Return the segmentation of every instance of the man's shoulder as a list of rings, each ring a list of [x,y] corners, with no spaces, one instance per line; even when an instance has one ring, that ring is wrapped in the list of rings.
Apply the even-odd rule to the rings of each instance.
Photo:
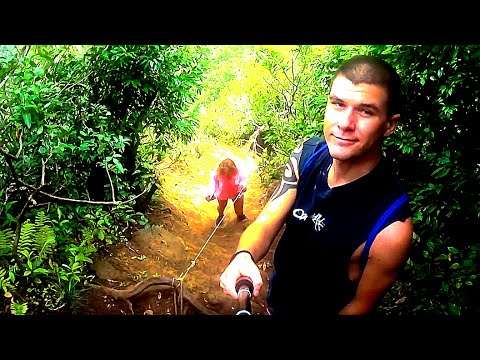
[[[305,165],[311,161],[309,157],[316,157],[316,155],[319,155],[322,150],[326,145],[326,142],[324,138],[319,136],[309,138],[303,142],[299,160],[300,169],[303,169]]]
[[[302,142],[297,146],[296,151],[302,158],[305,158],[305,156],[309,156],[317,147],[320,143],[325,143],[325,139],[321,136],[315,136],[307,139]]]
[[[315,137],[311,137],[304,141],[303,144],[305,146],[315,146],[322,142],[325,142],[325,140],[323,136],[313,136]]]

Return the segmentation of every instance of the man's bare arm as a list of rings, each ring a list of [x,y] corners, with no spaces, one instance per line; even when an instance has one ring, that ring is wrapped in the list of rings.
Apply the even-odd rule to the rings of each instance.
[[[255,263],[262,259],[267,253],[273,241],[283,226],[290,210],[293,206],[296,196],[296,187],[298,180],[298,161],[299,155],[294,153],[287,165],[281,183],[255,221],[246,228],[241,237],[237,246],[237,252],[241,250],[246,250],[252,254],[254,262],[252,262],[249,255],[243,251],[234,257],[220,277],[220,285],[226,294],[236,298],[237,294],[235,288],[236,281],[240,277],[245,276],[250,278],[254,286],[253,297],[258,296],[263,285],[263,281],[259,270]],[[300,145],[296,150],[302,149]]]
[[[405,222],[398,221],[393,223],[381,231],[377,236],[371,247],[368,261],[360,280],[356,295],[352,301],[340,312],[340,315],[356,315],[367,314],[373,310],[381,298],[393,284],[397,279],[404,265],[408,258],[412,244],[413,228],[412,218],[408,218]]]
[[[266,255],[273,241],[285,222],[286,218],[294,203],[296,195],[296,191],[299,175],[299,160],[304,144],[300,144],[293,152],[286,165],[281,182],[256,220],[245,230],[240,239],[237,250],[249,250],[257,262]]]

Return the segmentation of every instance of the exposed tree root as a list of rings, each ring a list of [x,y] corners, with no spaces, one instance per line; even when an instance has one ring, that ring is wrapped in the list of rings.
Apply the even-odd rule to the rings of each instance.
[[[174,278],[162,277],[151,277],[125,289],[115,289],[100,285],[90,284],[91,287],[101,290],[108,295],[116,299],[122,299],[128,302],[133,298],[143,294],[145,292],[164,289],[170,287],[172,287],[180,301],[184,299],[188,301],[199,313],[206,315],[219,315],[218,313],[208,308],[195,299],[195,297],[183,286],[180,287],[180,281]]]

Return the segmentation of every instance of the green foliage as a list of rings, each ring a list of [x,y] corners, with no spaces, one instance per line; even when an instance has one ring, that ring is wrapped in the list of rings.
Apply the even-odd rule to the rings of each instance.
[[[214,141],[244,145],[255,131],[261,128],[266,150],[261,155],[260,171],[266,185],[281,176],[287,158],[298,143],[310,136],[321,134],[324,111],[332,75],[342,61],[355,54],[370,53],[379,55],[394,65],[404,80],[405,107],[396,132],[385,140],[385,155],[391,159],[410,196],[415,228],[414,249],[402,276],[385,296],[381,311],[391,314],[470,314],[479,312],[478,243],[471,235],[479,231],[480,203],[477,133],[480,66],[480,47],[476,45],[246,46],[65,46],[0,46],[0,117],[0,165],[4,170],[0,175],[0,290],[4,295],[0,304],[14,315],[71,308],[80,298],[82,287],[91,279],[87,274],[86,266],[97,249],[124,240],[129,229],[146,224],[146,219],[138,207],[141,197],[157,179],[158,163],[172,147],[180,156],[198,130]],[[16,252],[14,247],[18,225],[20,229]]]
[[[0,173],[0,195],[4,200],[0,205],[0,254],[6,274],[15,274],[16,281],[1,280],[7,292],[15,289],[23,297],[27,297],[30,309],[55,309],[65,306],[65,302],[74,302],[86,276],[85,260],[71,254],[73,246],[87,246],[85,240],[100,247],[123,240],[131,228],[146,224],[146,218],[140,210],[144,194],[156,181],[155,163],[159,161],[174,138],[188,141],[196,129],[196,121],[184,114],[195,111],[189,107],[200,89],[203,71],[202,52],[188,46],[0,46],[0,80],[3,86],[0,96],[0,166],[8,171]],[[17,251],[11,245],[13,229],[22,225]],[[48,228],[35,227],[34,222],[41,213],[50,220]],[[30,285],[45,282],[43,293]],[[35,248],[39,239],[44,239],[42,252]],[[44,278],[54,275],[59,279],[51,283]],[[9,256],[16,258],[12,266]]]
[[[198,110],[198,119],[201,124],[200,131],[207,135],[224,143],[241,145],[241,139],[245,132],[253,132],[253,126],[250,105],[250,97],[258,91],[258,87],[265,83],[261,77],[263,73],[256,59],[256,54],[253,46],[213,46],[205,48],[205,52],[211,57],[207,68],[202,92],[197,99],[194,108]]]
[[[56,245],[55,235],[51,227],[47,224],[49,221],[42,210],[36,214],[36,216],[33,224],[28,220],[22,224],[18,247],[18,252],[26,254],[31,252],[29,251],[34,251],[37,253],[40,260],[50,257],[54,253]],[[35,272],[35,269],[31,267],[31,272]],[[29,276],[29,273],[24,274]],[[30,267],[33,264],[29,264]]]
[[[12,296],[11,292],[15,290],[15,286],[13,282],[15,281],[13,272],[9,274],[6,269],[0,268],[0,287],[3,292],[3,294],[5,298],[9,298]]]
[[[28,307],[28,303],[20,303],[14,300],[12,300],[12,302],[10,306],[11,314],[16,315],[24,315],[27,313]]]
[[[480,80],[478,58],[480,54],[480,47],[475,45],[463,46],[384,46],[373,47],[373,51],[395,65],[404,80],[405,108],[401,122],[395,133],[386,140],[386,152],[395,162],[397,169],[410,193],[417,241],[406,272],[407,284],[403,306],[409,308],[413,313],[422,312],[445,314],[466,314],[479,311],[478,304],[479,284],[477,279],[479,258],[477,241],[471,235],[479,230],[479,213],[480,193],[472,190],[478,187],[479,179],[478,157],[480,149],[476,144],[477,115],[479,110]]]
[[[43,212],[38,212],[33,223],[28,220],[23,224],[19,239],[18,253],[21,264],[15,262],[12,252],[4,252],[0,258],[1,267],[0,272],[0,284],[5,300],[10,299],[11,314],[25,314],[28,310],[32,313],[36,313],[48,311],[56,311],[65,306],[69,307],[71,311],[75,311],[75,307],[81,299],[82,287],[92,280],[92,276],[88,274],[86,266],[92,262],[91,256],[96,252],[95,238],[85,230],[84,239],[80,244],[68,244],[61,253],[56,246],[55,236],[48,219]],[[14,235],[8,231],[0,231],[3,240],[2,249],[13,249]],[[25,302],[18,303],[15,298],[26,298]]]

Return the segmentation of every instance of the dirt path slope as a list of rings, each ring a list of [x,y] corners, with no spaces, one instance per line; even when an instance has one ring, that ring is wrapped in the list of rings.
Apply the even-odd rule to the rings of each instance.
[[[103,254],[96,259],[92,267],[96,274],[98,283],[113,289],[128,289],[151,277],[167,277],[175,279],[182,279],[181,284],[186,293],[215,314],[232,315],[236,312],[237,302],[225,295],[219,285],[219,276],[226,266],[237,245],[240,236],[245,229],[258,215],[269,196],[268,191],[263,188],[257,170],[257,157],[247,150],[209,148],[204,144],[204,150],[193,158],[184,158],[181,162],[165,159],[159,172],[161,176],[162,192],[147,214],[150,223],[143,229],[137,231],[126,244],[112,246]],[[173,291],[173,287],[163,286],[153,286],[140,295],[128,300],[118,299],[98,289],[90,291],[86,313],[91,314],[155,314],[159,315],[172,314],[199,314],[196,308]],[[231,201],[227,206],[223,226],[216,228],[214,221],[217,215],[217,201],[208,202],[204,199],[211,172],[224,157],[230,157],[248,173],[247,187],[244,209],[250,220],[246,222],[237,222]],[[270,252],[258,265],[265,280],[261,295],[252,302],[253,315],[266,315],[265,299],[273,252],[272,248]]]

